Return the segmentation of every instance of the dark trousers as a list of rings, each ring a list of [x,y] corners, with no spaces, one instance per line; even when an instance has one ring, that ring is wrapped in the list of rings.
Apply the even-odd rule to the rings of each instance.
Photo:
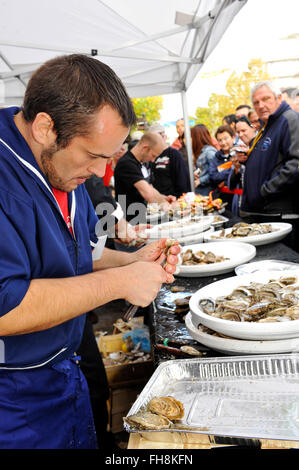
[[[105,368],[98,347],[91,322],[87,313],[86,318],[85,326],[82,339],[81,344],[77,352],[81,357],[80,367],[86,379],[89,389],[91,406],[92,408],[99,449],[104,450],[114,445],[111,434],[107,432],[108,419],[107,400],[109,397],[109,388]]]

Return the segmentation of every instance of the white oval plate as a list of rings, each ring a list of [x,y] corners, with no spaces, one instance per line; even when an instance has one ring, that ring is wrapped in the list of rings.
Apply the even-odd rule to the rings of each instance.
[[[287,236],[292,230],[292,225],[287,223],[270,222],[272,226],[275,230],[274,232],[258,235],[242,237],[226,238],[213,238],[214,236],[218,236],[221,234],[221,230],[213,232],[215,234],[205,236],[204,239],[205,242],[230,242],[241,241],[245,243],[249,243],[257,246],[272,243],[281,240]],[[232,228],[226,228],[225,231],[225,235],[231,233]],[[261,225],[267,225],[262,223]]]
[[[235,273],[238,275],[246,275],[261,271],[278,271],[299,270],[299,264],[297,263],[290,262],[278,260],[262,260],[254,262],[243,264],[235,268]]]
[[[231,338],[225,338],[214,336],[204,332],[199,328],[200,322],[196,319],[194,319],[190,311],[186,316],[185,321],[186,327],[191,337],[200,343],[212,349],[222,353],[232,355],[255,354],[267,354],[286,353],[299,352],[299,338],[286,339],[282,340],[266,341],[243,340]]]
[[[224,261],[208,264],[185,266],[187,265],[180,264],[180,270],[177,276],[184,277],[198,277],[221,274],[231,271],[240,264],[245,263],[254,258],[256,254],[256,249],[254,245],[238,242],[228,244],[224,242],[224,243],[213,244],[205,243],[184,246],[181,251],[182,255],[186,250],[190,249],[194,252],[198,251],[211,252],[219,256],[223,256],[230,259]]]
[[[204,325],[215,331],[219,332],[230,337],[251,340],[275,340],[299,337],[299,320],[268,323],[244,322],[235,322],[214,317],[203,312],[199,306],[200,299],[209,298],[215,299],[216,297],[229,295],[235,288],[242,285],[248,285],[252,282],[260,282],[265,283],[272,279],[277,279],[285,274],[280,271],[268,271],[266,272],[259,272],[249,275],[230,277],[210,284],[200,289],[191,296],[189,303],[190,309],[194,318]],[[299,278],[299,268],[298,270],[291,273]]]
[[[180,227],[177,223],[182,221],[175,221],[164,223],[157,225],[150,229],[146,229],[145,231],[149,236],[149,241],[151,241],[162,238],[172,238],[176,239],[182,237],[180,238],[196,233],[200,233],[210,228],[212,223],[213,219],[212,217],[203,217],[197,222],[191,222],[191,218],[185,218],[181,220],[185,222]]]

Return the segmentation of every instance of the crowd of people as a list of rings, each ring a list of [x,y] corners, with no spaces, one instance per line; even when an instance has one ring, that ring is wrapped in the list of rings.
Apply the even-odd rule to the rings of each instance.
[[[296,196],[296,187],[298,180],[299,146],[298,117],[298,88],[278,89],[269,80],[256,84],[251,93],[251,104],[239,104],[232,114],[223,116],[222,123],[213,135],[205,124],[198,124],[191,128],[192,154],[192,170],[194,174],[194,184],[195,192],[204,196],[212,194],[213,199],[221,198],[232,215],[248,221],[254,220],[259,221],[269,220],[290,222],[293,226],[293,235],[287,241],[292,248],[298,248],[299,244],[296,240],[297,224],[299,217],[299,209]],[[131,149],[119,161],[115,169],[115,194],[117,199],[134,191],[134,198],[128,197],[129,203],[142,201],[145,205],[149,202],[171,202],[190,190],[189,167],[184,132],[184,120],[180,118],[176,124],[178,138],[168,146],[165,142],[165,129],[159,124],[154,124],[144,133],[135,150]],[[161,136],[164,141],[163,151],[156,146],[145,159],[134,155],[144,139],[155,134]],[[137,171],[127,173],[128,161],[134,162]],[[145,161],[149,162],[147,168],[143,168]],[[143,187],[151,190],[144,193]],[[129,209],[126,205],[124,212]]]
[[[231,212],[247,221],[288,220],[294,227],[289,245],[297,250],[299,209],[296,195],[299,161],[299,120],[297,91],[286,92],[286,97],[269,82],[258,83],[252,90],[252,106],[240,105],[232,115],[225,116],[214,137],[202,123],[191,128],[193,159],[190,173],[182,118],[177,121],[178,138],[168,146],[164,127],[158,124],[128,137],[136,122],[133,106],[123,84],[110,67],[95,59],[79,54],[72,54],[47,61],[33,74],[27,86],[22,107],[8,107],[0,110],[0,220],[2,229],[0,235],[0,449],[33,449],[105,448],[107,424],[107,380],[93,333],[90,315],[96,308],[116,299],[144,308],[155,299],[163,283],[173,283],[180,247],[175,243],[168,252],[165,267],[165,239],[144,245],[139,239],[147,203],[157,203],[168,208],[183,194],[191,190],[190,174],[194,171],[194,185],[198,193],[222,198]],[[116,249],[115,240],[122,247],[136,241],[133,251]],[[105,206],[107,214],[100,213]]]

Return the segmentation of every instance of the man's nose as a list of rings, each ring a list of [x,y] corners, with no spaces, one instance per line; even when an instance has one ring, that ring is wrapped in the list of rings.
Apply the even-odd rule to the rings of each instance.
[[[103,158],[100,158],[88,167],[88,171],[98,177],[102,177],[105,175],[106,165],[108,161],[109,160],[107,160]]]

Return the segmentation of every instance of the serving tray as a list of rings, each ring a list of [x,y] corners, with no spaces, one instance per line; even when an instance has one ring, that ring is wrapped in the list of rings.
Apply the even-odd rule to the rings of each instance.
[[[173,433],[196,433],[212,435],[256,439],[271,439],[299,441],[299,354],[286,354],[217,358],[202,358],[168,361],[160,364],[128,413],[128,416],[143,410],[149,401],[154,397],[171,395],[184,404],[185,414],[184,419],[177,423],[176,429],[156,430],[145,430],[147,434],[164,432]],[[124,428],[129,432],[143,432],[125,423]]]

